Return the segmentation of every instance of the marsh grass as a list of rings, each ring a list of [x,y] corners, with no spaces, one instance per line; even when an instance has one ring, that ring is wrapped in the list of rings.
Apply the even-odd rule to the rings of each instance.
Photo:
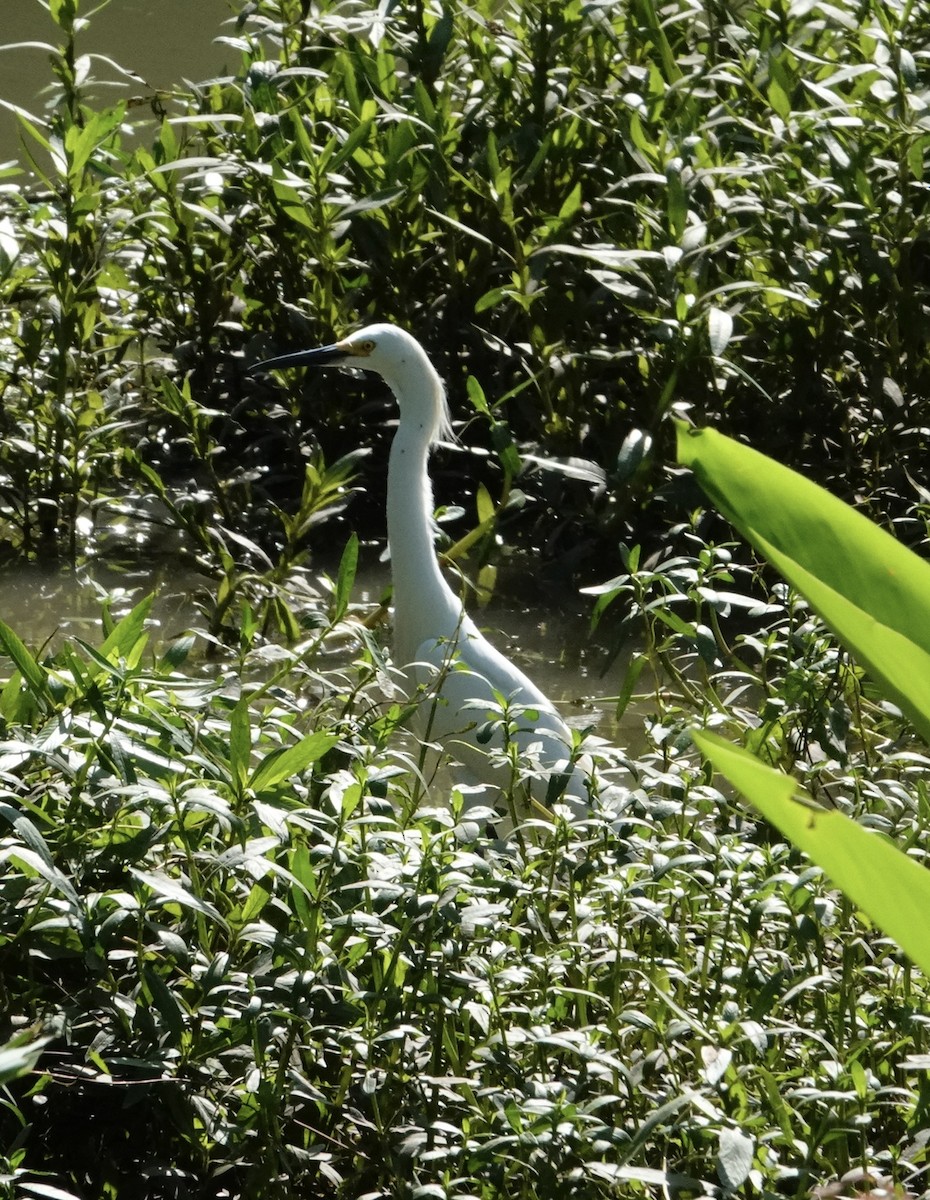
[[[74,641],[52,653],[0,626],[6,681],[0,691],[0,1007],[0,1190],[7,1195],[457,1197],[801,1195],[859,1165],[918,1187],[927,1149],[926,983],[792,848],[711,784],[684,731],[695,720],[743,736],[823,799],[926,856],[926,754],[798,599],[766,581],[665,462],[672,446],[663,418],[677,402],[862,497],[921,541],[927,500],[909,468],[925,453],[926,15],[921,5],[695,7],[675,4],[397,5],[380,21],[368,7],[254,0],[224,35],[238,69],[175,96],[146,139],[125,137],[127,110],[101,89],[77,0],[52,0],[56,92],[47,111],[22,115],[33,174],[5,176],[0,247],[0,517],[7,554],[84,561],[112,510],[156,530],[214,581],[202,628],[153,653],[146,604],[104,624],[100,645]],[[455,544],[492,567],[496,537],[522,540],[599,587],[598,615],[641,646],[616,688],[618,709],[641,712],[646,743],[613,806],[583,826],[532,821],[504,846],[462,813],[463,795],[419,775],[378,643],[347,611],[357,551],[338,521],[358,480],[358,446],[385,448],[384,395],[369,383],[340,381],[291,396],[248,380],[245,365],[376,315],[414,328],[440,363],[480,471],[440,459],[436,490],[470,515]],[[346,551],[330,588],[317,587],[309,554],[319,538]],[[352,637],[357,661],[334,668],[329,645]],[[352,520],[378,522],[358,494]]]

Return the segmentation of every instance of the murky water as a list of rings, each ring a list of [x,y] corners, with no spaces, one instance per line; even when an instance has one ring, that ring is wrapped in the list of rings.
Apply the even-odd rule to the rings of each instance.
[[[31,566],[8,566],[0,570],[0,620],[12,628],[27,645],[37,648],[49,645],[53,648],[69,637],[78,637],[96,646],[102,639],[102,606],[107,599],[111,616],[117,620],[151,592],[157,594],[151,621],[156,640],[166,642],[193,625],[203,625],[194,600],[206,581],[194,573],[165,564],[153,569],[138,570],[128,573],[96,566],[93,573],[52,570]]]
[[[238,54],[232,49],[213,40],[231,27],[222,28],[236,10],[229,0],[113,0],[99,12],[93,14],[78,39],[78,53],[107,57],[140,77],[149,88],[169,91],[184,79],[201,80],[238,68]],[[0,98],[39,114],[44,104],[41,94],[54,79],[47,50],[38,44],[0,52]],[[59,31],[37,0],[0,0],[0,47],[25,42],[57,45]],[[110,82],[105,94],[115,99],[146,94],[142,84],[128,80],[101,58],[94,58],[91,71],[94,78]],[[9,110],[0,109],[0,161],[21,157],[19,123]],[[134,122],[145,118],[147,108],[132,109]],[[97,5],[82,2],[79,12],[90,14]]]
[[[166,562],[150,570],[140,569],[128,574],[96,565],[92,572],[50,571],[32,567],[9,566],[0,570],[0,618],[32,648],[60,646],[67,638],[77,637],[96,647],[103,639],[101,605],[109,596],[111,616],[118,618],[149,593],[156,593],[151,632],[153,644],[166,643],[189,628],[205,628],[206,622],[197,604],[197,597],[208,598],[213,585],[202,577]],[[581,728],[594,727],[606,740],[623,746],[641,740],[642,716],[632,714],[618,726],[614,714],[615,702],[609,697],[618,690],[625,666],[615,663],[606,677],[599,676],[606,650],[588,635],[587,613],[581,604],[577,611],[541,612],[528,607],[514,608],[498,599],[485,610],[472,613],[491,641],[529,675],[559,707],[569,722]],[[363,612],[376,609],[390,579],[386,564],[360,576],[353,591],[353,601]]]

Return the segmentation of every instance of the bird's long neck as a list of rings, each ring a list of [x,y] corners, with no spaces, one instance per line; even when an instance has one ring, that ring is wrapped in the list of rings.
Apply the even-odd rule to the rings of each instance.
[[[417,649],[427,637],[453,637],[457,631],[462,611],[461,602],[443,578],[436,557],[433,541],[433,498],[427,467],[432,430],[427,422],[420,422],[415,414],[403,415],[391,447],[388,478],[387,521],[391,560],[395,614],[394,650],[397,664],[404,667],[415,660]]]

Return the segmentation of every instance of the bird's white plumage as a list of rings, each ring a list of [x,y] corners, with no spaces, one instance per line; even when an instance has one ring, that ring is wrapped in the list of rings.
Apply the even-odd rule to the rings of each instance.
[[[432,444],[452,433],[444,390],[440,379],[420,344],[401,328],[381,323],[365,328],[330,347],[288,357],[291,363],[340,362],[377,372],[389,385],[399,405],[400,421],[391,446],[388,479],[387,519],[394,599],[394,657],[405,676],[411,695],[420,694],[419,732],[433,741],[443,742],[484,783],[506,786],[510,782],[506,768],[495,761],[494,749],[503,750],[506,739],[500,723],[488,741],[488,720],[499,716],[503,697],[517,747],[536,763],[539,773],[531,792],[541,802],[551,797],[550,779],[568,780],[560,798],[577,816],[589,812],[587,779],[572,761],[572,733],[549,700],[524,673],[490,644],[466,613],[461,599],[442,576],[433,545],[433,501],[427,464]]]

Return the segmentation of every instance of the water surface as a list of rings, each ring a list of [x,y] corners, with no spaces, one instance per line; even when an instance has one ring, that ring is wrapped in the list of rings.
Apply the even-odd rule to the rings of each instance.
[[[214,582],[166,560],[155,566],[126,573],[97,564],[80,572],[44,569],[33,566],[6,566],[0,570],[0,617],[29,647],[54,649],[73,636],[96,646],[103,640],[102,603],[109,596],[111,617],[118,619],[152,591],[156,595],[150,624],[153,646],[164,645],[188,629],[205,628],[207,623],[197,603],[198,596],[206,601],[215,587]],[[615,743],[628,744],[635,728],[641,732],[642,714],[632,715],[618,727],[610,694],[617,692],[624,667],[615,663],[603,679],[600,674],[607,650],[590,637],[584,599],[576,607],[546,610],[513,603],[498,595],[485,610],[472,609],[472,615],[494,645],[535,681],[558,706],[570,723],[581,728],[595,727],[599,735]],[[361,573],[353,590],[353,601],[362,617],[376,609],[389,583],[389,568],[384,564]],[[351,659],[355,647],[345,648]],[[0,656],[0,678],[5,674]]]
[[[150,90],[170,91],[185,79],[197,81],[238,68],[238,55],[232,48],[214,42],[219,33],[231,33],[231,26],[222,27],[238,7],[227,0],[113,0],[99,12],[93,14],[76,41],[78,54],[103,55],[139,76]],[[39,47],[26,47],[0,52],[0,98],[40,115],[46,102],[41,95],[55,79],[47,51]],[[29,41],[57,45],[60,32],[37,0],[0,0],[0,46]],[[96,58],[92,66],[92,76],[109,83],[97,93],[103,102],[147,94],[143,83],[129,81],[108,64]],[[23,157],[18,122],[8,110],[0,108],[0,161]],[[132,110],[134,122],[145,118],[146,106]],[[97,5],[82,2],[79,11],[91,13]]]

